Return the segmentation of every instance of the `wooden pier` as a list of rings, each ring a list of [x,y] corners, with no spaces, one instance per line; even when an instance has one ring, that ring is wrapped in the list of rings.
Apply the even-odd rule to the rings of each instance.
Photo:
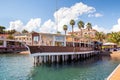
[[[57,63],[70,61],[74,61],[84,59],[86,59],[96,55],[100,53],[99,51],[86,51],[82,52],[53,52],[49,53],[51,52],[43,53],[36,53],[31,55],[34,57],[34,64],[37,65],[44,63]]]
[[[107,80],[120,80],[120,63],[113,72],[108,76]]]

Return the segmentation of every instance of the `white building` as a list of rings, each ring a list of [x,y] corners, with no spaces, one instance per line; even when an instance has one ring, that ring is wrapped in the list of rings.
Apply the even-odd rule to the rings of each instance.
[[[14,36],[16,41],[17,40],[22,41],[23,42],[27,44],[27,45],[36,46],[65,46],[66,44],[66,39],[65,35],[57,34],[43,33],[31,32],[33,33],[19,34],[15,34]]]

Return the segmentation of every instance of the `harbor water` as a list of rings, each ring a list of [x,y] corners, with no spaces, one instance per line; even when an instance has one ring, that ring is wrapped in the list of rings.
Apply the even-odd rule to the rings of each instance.
[[[112,59],[108,56],[96,57],[89,59],[79,61],[75,62],[66,63],[66,62],[58,64],[43,64],[38,66],[34,66],[33,61],[33,57],[30,55],[11,54],[0,54],[0,80],[104,80],[116,67],[120,62],[120,60],[114,59],[114,60]]]

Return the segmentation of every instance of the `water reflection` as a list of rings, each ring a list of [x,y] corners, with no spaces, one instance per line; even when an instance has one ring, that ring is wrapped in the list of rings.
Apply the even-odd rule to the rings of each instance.
[[[0,80],[102,80],[107,77],[120,62],[120,60],[115,58],[114,60],[110,55],[104,56],[106,55],[102,56],[102,55],[91,58],[84,60],[75,61],[71,62],[66,62],[58,64],[43,64],[38,66],[34,66],[33,63],[33,57],[29,56],[30,55],[26,55],[8,54],[0,54]]]
[[[46,64],[35,67],[33,72],[32,72],[33,74],[30,79],[33,80],[102,80],[107,77],[110,73],[118,64],[119,63],[114,63],[114,62],[111,58],[110,56],[100,56],[102,55],[98,56],[84,60],[75,62],[74,61],[69,63],[67,62],[59,64]]]

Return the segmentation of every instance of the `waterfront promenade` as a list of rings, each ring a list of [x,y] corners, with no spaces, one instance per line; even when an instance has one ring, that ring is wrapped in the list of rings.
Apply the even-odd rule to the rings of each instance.
[[[120,64],[119,64],[108,77],[107,80],[120,80]],[[111,55],[110,53],[110,55],[113,61],[114,60],[120,60],[120,51],[115,51],[114,53],[113,51]]]
[[[93,47],[73,47],[59,46],[29,46],[31,54],[34,58],[34,64],[36,65],[44,63],[55,63],[53,62],[57,63],[61,62],[74,61],[82,59],[86,59],[91,57],[101,52],[99,50],[97,51],[94,50]]]
[[[120,80],[120,63],[116,68],[109,76],[107,79],[108,80]]]

